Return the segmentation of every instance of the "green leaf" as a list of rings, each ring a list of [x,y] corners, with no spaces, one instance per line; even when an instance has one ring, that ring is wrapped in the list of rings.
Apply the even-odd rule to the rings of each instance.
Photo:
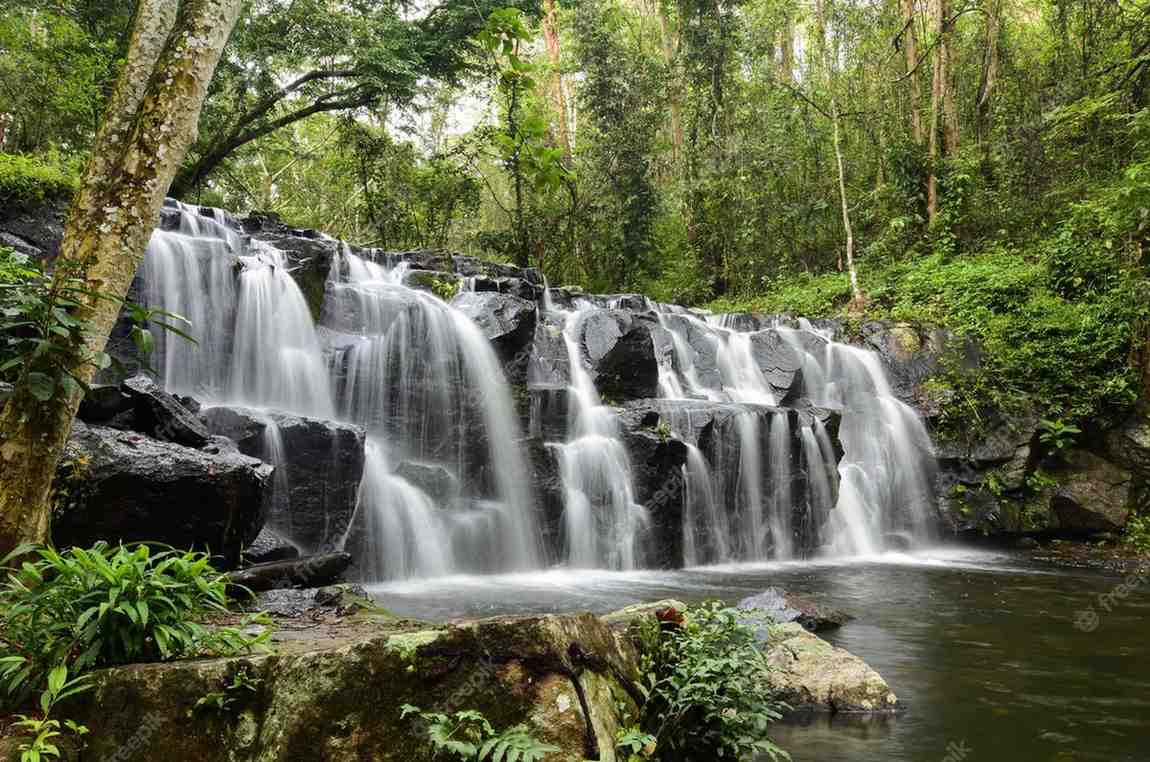
[[[56,381],[50,376],[44,373],[38,372],[28,373],[27,379],[27,383],[30,394],[36,399],[42,402],[46,402],[52,398],[56,390]]]

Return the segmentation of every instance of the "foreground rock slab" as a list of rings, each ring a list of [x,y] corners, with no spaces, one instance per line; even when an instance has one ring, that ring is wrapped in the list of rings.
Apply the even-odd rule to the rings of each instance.
[[[800,624],[793,622],[772,627],[765,647],[769,661],[775,668],[770,677],[770,682],[777,695],[794,710],[844,712],[894,711],[898,705],[897,698],[884,679],[861,659],[845,650],[835,647],[808,631]]]
[[[595,616],[585,614],[496,619],[444,626],[389,620],[377,615],[319,627],[314,625],[280,633],[278,654],[228,659],[212,659],[125,667],[98,672],[94,689],[69,707],[69,714],[92,729],[86,759],[117,760],[126,748],[150,760],[210,762],[358,761],[409,762],[431,758],[421,724],[400,719],[400,706],[410,703],[433,711],[479,710],[499,729],[525,722],[536,737],[561,748],[547,762],[586,759],[615,762],[616,701],[628,697],[623,684],[638,678],[635,653]],[[224,711],[191,711],[200,697],[223,690],[243,668],[254,687]]]

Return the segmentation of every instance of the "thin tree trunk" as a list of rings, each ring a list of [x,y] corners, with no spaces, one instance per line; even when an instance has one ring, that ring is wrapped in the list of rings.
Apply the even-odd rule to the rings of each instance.
[[[941,29],[941,38],[939,44],[939,53],[942,63],[942,73],[941,80],[944,124],[943,125],[945,150],[948,157],[957,153],[960,137],[951,55],[952,22],[949,18],[950,9],[947,0],[938,0],[940,7]]]
[[[927,202],[928,221],[932,224],[936,218],[938,210],[938,191],[937,168],[940,159],[939,152],[939,131],[942,107],[942,83],[944,75],[944,58],[938,50],[934,55],[931,95],[931,106],[928,133],[928,162],[929,166]],[[944,0],[934,0],[932,11],[932,23],[936,34],[942,35],[943,19],[942,12]]]
[[[672,152],[672,162],[677,168],[682,157],[685,140],[682,116],[681,92],[680,83],[675,79],[678,45],[676,32],[672,27],[672,23],[664,8],[660,3],[658,13],[660,29],[661,46],[668,71],[674,80],[669,88],[668,95]]]
[[[788,85],[794,85],[795,26],[793,14],[788,11],[781,32],[779,63],[779,78]]]
[[[984,166],[989,167],[993,95],[997,82],[999,51],[998,44],[1001,4],[1001,0],[992,0],[987,13],[985,47],[981,81],[976,103],[977,111],[977,138],[982,152]]]
[[[541,24],[549,61],[553,70],[552,94],[553,100],[553,107],[557,115],[558,136],[560,145],[563,151],[565,166],[569,168],[573,167],[573,153],[568,124],[567,101],[564,81],[561,68],[561,56],[560,41],[557,25],[557,0],[545,0],[545,13]]]
[[[845,164],[842,148],[840,117],[836,87],[836,69],[829,53],[826,40],[827,30],[824,0],[815,0],[818,46],[822,65],[825,70],[830,98],[830,113],[833,131],[833,144],[836,161],[841,213],[845,236],[845,255],[852,295],[851,310],[860,310],[866,302],[860,286],[854,258],[854,240],[845,177]]]
[[[920,84],[917,70],[918,60],[918,39],[915,4],[917,0],[902,0],[902,10],[906,25],[905,29],[904,46],[908,83],[910,106],[910,118],[912,135],[915,145],[923,145],[923,129],[921,109],[921,97]]]
[[[195,136],[199,114],[222,49],[238,17],[243,0],[185,0],[177,13],[175,0],[140,0],[135,18],[130,50],[67,223],[56,270],[56,279],[83,278],[92,296],[85,296],[76,316],[86,325],[82,337],[55,338],[64,357],[70,358],[71,373],[80,380],[88,383],[96,370],[89,358],[103,350],[124,298],[143,256],[169,186]],[[0,556],[24,542],[45,542],[49,536],[50,493],[53,476],[82,395],[79,385],[72,384],[45,403],[33,398],[27,380],[32,368],[26,367],[0,418]]]

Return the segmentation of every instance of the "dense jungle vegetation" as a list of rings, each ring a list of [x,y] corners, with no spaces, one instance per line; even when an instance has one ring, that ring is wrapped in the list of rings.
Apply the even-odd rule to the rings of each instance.
[[[594,291],[633,291],[694,306],[920,321],[945,326],[977,338],[986,352],[982,373],[954,375],[955,411],[1038,399],[1047,417],[1108,421],[1132,406],[1142,384],[1148,312],[1146,243],[1150,232],[1150,4],[1142,0],[545,0],[509,6],[487,0],[417,4],[360,0],[249,0],[215,75],[195,146],[171,192],[188,202],[278,213],[287,221],[385,248],[447,247],[542,268],[553,283],[573,283]],[[0,204],[13,205],[68,191],[82,165],[125,48],[134,5],[130,0],[0,0]]]

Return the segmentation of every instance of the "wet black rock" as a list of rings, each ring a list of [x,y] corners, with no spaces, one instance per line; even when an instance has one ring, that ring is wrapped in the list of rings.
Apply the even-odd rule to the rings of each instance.
[[[210,441],[210,434],[201,421],[189,410],[171,395],[163,391],[156,382],[144,375],[138,375],[124,381],[121,388],[131,402],[136,430],[158,439],[192,447],[202,447]]]
[[[123,392],[119,385],[102,385],[96,384],[90,386],[78,410],[78,418],[87,423],[104,423],[111,420],[116,416],[133,408],[133,399]]]
[[[56,478],[61,496],[53,523],[53,539],[58,546],[89,545],[101,539],[110,542],[153,541],[181,548],[206,550],[233,565],[239,562],[241,550],[255,540],[263,526],[268,507],[272,467],[220,443],[210,443],[206,449],[196,449],[110,428],[89,425],[76,421]]]
[[[737,608],[745,610],[755,610],[768,614],[775,623],[797,622],[810,632],[820,632],[840,627],[855,618],[840,610],[829,607],[777,587],[771,587],[758,594],[744,599],[738,603]]]
[[[246,564],[258,564],[299,558],[300,553],[297,547],[265,526],[256,538],[243,552],[243,559]]]
[[[318,610],[343,615],[366,609],[375,608],[365,589],[359,585],[345,583],[315,588],[295,589],[283,588],[264,591],[257,594],[252,608],[279,617],[297,618]]]
[[[648,567],[675,568],[681,566],[683,561],[683,515],[686,493],[683,468],[687,460],[687,448],[684,442],[657,431],[644,428],[637,428],[624,431],[623,440],[631,466],[636,501],[645,508],[650,523],[651,545],[656,557],[646,559]]]
[[[657,396],[659,370],[650,323],[639,319],[630,312],[603,309],[592,311],[581,319],[576,331],[577,346],[590,367],[596,387],[604,399],[619,400],[653,397]]]
[[[477,324],[494,348],[506,375],[512,382],[520,382],[526,379],[531,346],[536,328],[537,309],[534,302],[514,296],[492,292],[465,292],[458,295],[451,304]]]
[[[269,461],[277,460],[276,493],[268,520],[269,527],[304,549],[315,551],[337,547],[350,527],[358,501],[358,487],[363,475],[366,433],[363,428],[351,424],[299,416],[277,411],[257,411],[241,407],[219,406],[204,409],[203,416],[211,432],[235,440],[243,453]],[[279,456],[270,445],[267,432],[269,424],[275,427],[279,441]],[[286,494],[280,494],[280,486],[286,482]]]
[[[459,499],[461,492],[461,486],[456,476],[449,470],[442,465],[409,461],[403,461],[395,468],[395,474],[418,488],[426,494],[438,505],[444,507],[452,505]]]

